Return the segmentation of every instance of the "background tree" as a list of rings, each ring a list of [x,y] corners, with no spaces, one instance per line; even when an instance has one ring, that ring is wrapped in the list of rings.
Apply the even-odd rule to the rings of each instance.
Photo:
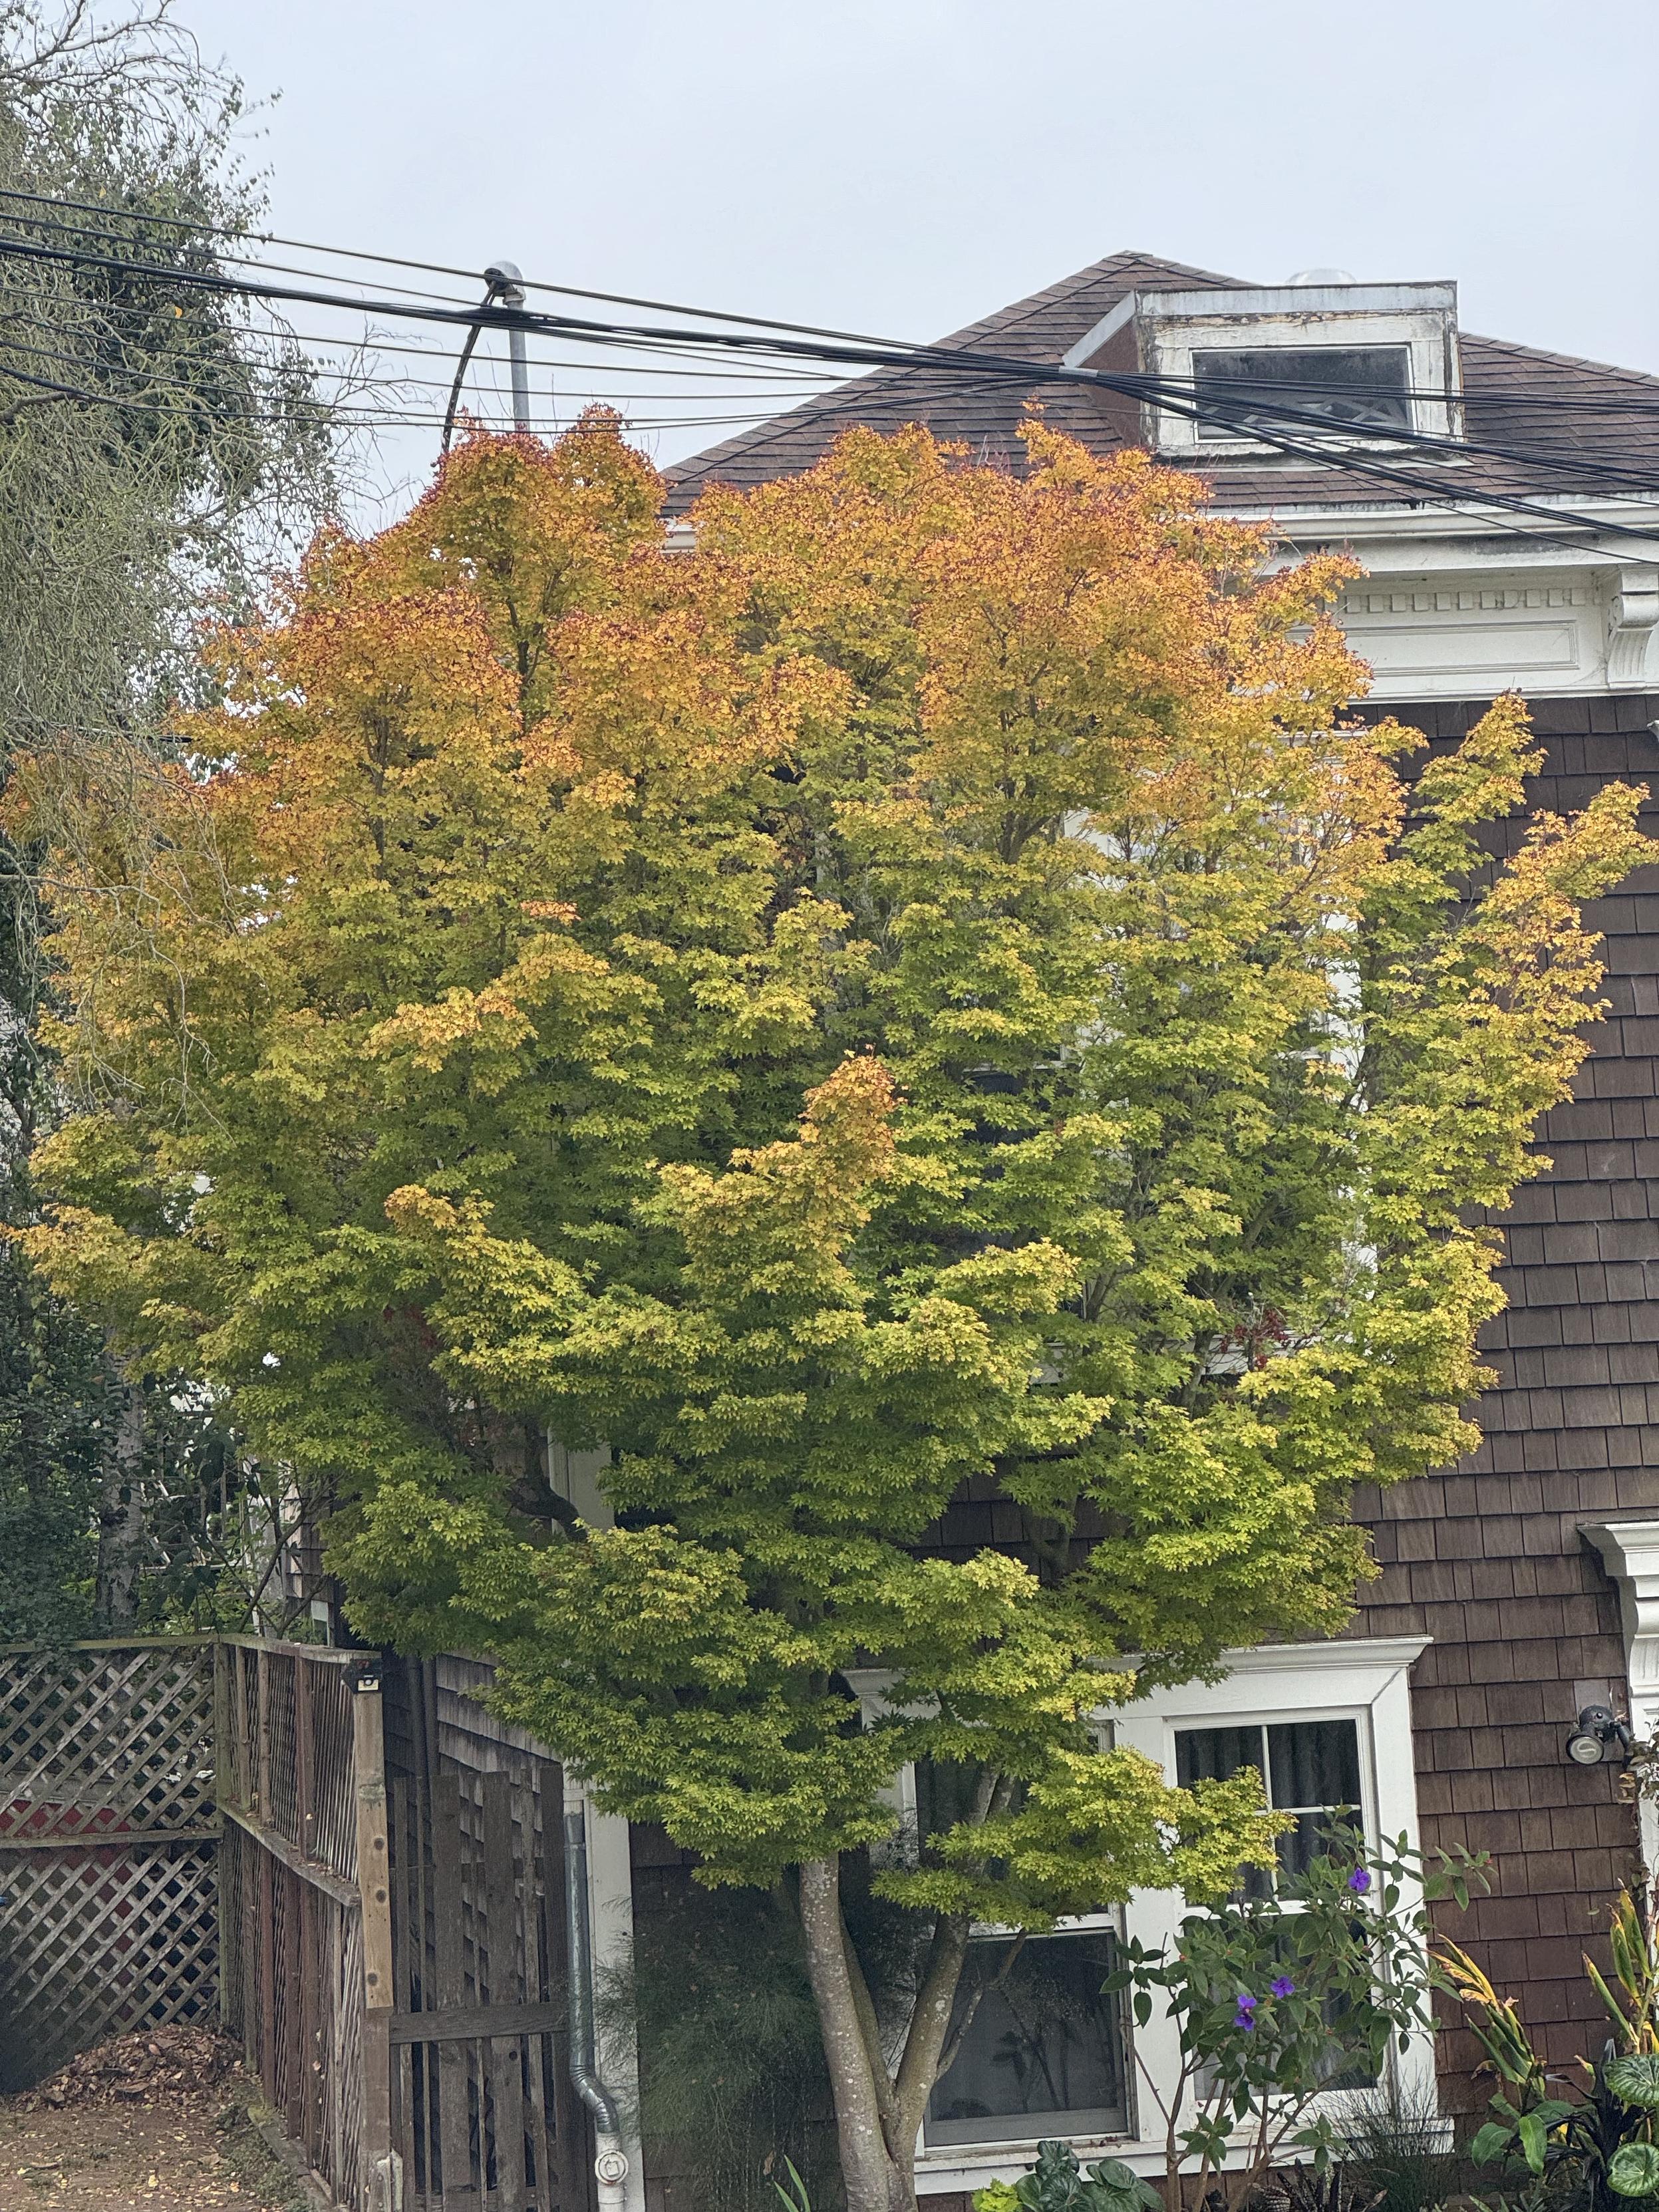
[[[295,343],[235,301],[180,280],[216,269],[263,203],[234,154],[240,88],[208,67],[163,3],[124,11],[14,0],[0,9],[0,781],[15,746],[119,732],[148,743],[178,696],[203,697],[195,629],[207,604],[241,614],[332,501],[335,428]],[[0,1250],[0,1635],[65,1633],[175,1602],[239,1605],[224,1508],[243,1486],[240,1454],[198,1391],[180,1407],[177,1376],[118,1367],[99,1331],[63,1305],[8,1245]],[[45,990],[26,856],[0,844],[0,1220],[20,1226],[34,1217],[27,1156],[55,1109],[52,1079],[30,1037]]]
[[[664,1823],[710,1882],[781,1887],[799,1915],[854,2212],[910,2206],[915,2135],[951,2041],[973,1921],[1034,1929],[1153,1883],[1213,1898],[1273,1847],[1253,1778],[1186,1792],[1092,1734],[1090,1715],[1266,1635],[1335,1629],[1367,1565],[1351,1490],[1456,1458],[1498,1243],[1465,1209],[1500,1206],[1527,1169],[1528,1133],[1577,1066],[1598,965],[1577,908],[1638,859],[1634,793],[1611,787],[1574,821],[1539,818],[1506,866],[1480,873],[1479,830],[1516,809],[1534,755],[1513,700],[1404,786],[1407,733],[1344,723],[1362,676],[1325,612],[1347,568],[1328,559],[1269,573],[1263,533],[1206,516],[1194,485],[1129,453],[1103,463],[1033,423],[1022,476],[968,466],[921,433],[850,434],[806,477],[702,502],[693,554],[662,550],[653,474],[597,416],[557,446],[474,439],[405,523],[368,543],[322,539],[281,619],[222,640],[228,708],[185,726],[186,759],[42,749],[22,779],[13,819],[47,841],[67,1016],[46,1030],[87,1109],[36,1153],[55,1213],[26,1243],[49,1279],[149,1365],[192,1371],[228,1395],[258,1449],[331,1497],[331,1550],[367,1635],[497,1654],[501,1709],[547,1737],[617,1812]],[[842,1905],[847,1869],[877,1850],[876,1885],[916,1931],[908,1986],[884,2019]],[[585,1526],[554,1486],[546,1442],[610,1448],[611,1527]],[[975,1481],[1016,1512],[1018,1540],[965,1558],[940,1546],[939,1516]],[[907,1761],[952,1778],[957,1809],[905,1852],[888,1790]]]

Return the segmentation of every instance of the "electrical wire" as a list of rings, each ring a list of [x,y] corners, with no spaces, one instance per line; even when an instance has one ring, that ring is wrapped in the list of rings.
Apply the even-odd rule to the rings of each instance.
[[[353,390],[449,390],[451,376],[428,378],[405,374],[382,376],[354,373],[349,366],[337,368],[319,363],[321,374],[347,382]],[[0,327],[0,355],[16,353],[76,368],[88,366],[79,356],[49,346],[34,345]],[[209,381],[167,376],[146,362],[131,372],[143,376],[145,388],[179,390],[211,404],[212,394]],[[695,399],[702,394],[647,390],[624,395],[630,409],[635,403],[652,400]],[[63,330],[36,317],[29,317],[27,325],[44,337],[57,337],[70,344],[79,333]],[[708,394],[722,402],[751,397],[770,402],[775,395],[763,387]],[[617,397],[610,388],[600,390],[564,390],[562,398],[606,402]],[[446,362],[446,356],[425,349],[397,349],[435,364]],[[372,340],[356,343],[356,352],[376,354],[386,349]],[[963,392],[983,384],[987,380],[956,380]],[[766,409],[738,419],[764,420]],[[531,357],[531,368],[549,366],[538,357]],[[218,364],[207,361],[201,364],[209,375]],[[571,362],[569,366],[592,367],[591,363]],[[123,371],[131,365],[121,362]]]
[[[68,210],[142,224],[161,225],[192,233],[278,245],[300,252],[406,269],[422,273],[466,278],[480,273],[452,265],[298,239],[245,227],[212,225],[188,218],[168,217],[146,210],[121,210],[103,203],[91,203],[0,187],[0,201],[12,200],[58,211]],[[741,313],[524,277],[525,288],[559,295],[717,320],[756,329],[820,337],[860,346],[887,347],[891,343],[866,333]],[[1560,398],[1553,394],[1482,392],[1465,404],[1580,410],[1598,415],[1625,410],[1659,418],[1659,395],[1645,403]],[[318,272],[246,255],[222,257],[259,270],[311,276]],[[120,234],[35,218],[40,227],[122,242]],[[1304,391],[1316,398],[1344,388],[1367,393],[1369,387],[1297,384],[1293,380],[1276,381],[1276,389]],[[469,304],[449,295],[391,286],[413,298],[462,307]],[[1195,380],[1158,379],[1167,387],[1199,393]],[[1443,401],[1446,394],[1412,389],[1401,396]],[[1601,373],[1634,380],[1636,373],[1608,368]],[[156,264],[157,273],[166,273],[166,264]]]
[[[1030,386],[1059,383],[1089,385],[1158,403],[1195,421],[1227,419],[1230,403],[1212,392],[1201,404],[1156,379],[1042,362],[1023,362],[960,346],[923,347],[828,334],[814,342],[787,333],[790,327],[742,317],[746,330],[692,331],[532,313],[525,307],[359,299],[258,279],[53,247],[13,237],[0,239],[0,255],[50,264],[98,269],[127,276],[153,276],[212,293],[483,329],[524,330],[610,348],[684,351],[688,345],[891,370],[939,365],[959,374],[974,372]],[[1329,415],[1280,404],[1272,426],[1261,422],[1259,404],[1243,400],[1231,412],[1255,443],[1341,474],[1407,489],[1419,503],[1427,496],[1456,507],[1479,507],[1492,515],[1518,514],[1550,525],[1559,544],[1564,531],[1589,532],[1651,543],[1656,532],[1613,520],[1565,514],[1516,495],[1472,484],[1448,483],[1349,447],[1332,447]],[[1400,452],[1464,453],[1468,447],[1416,431],[1389,433],[1385,442]],[[1525,456],[1493,447],[1491,457],[1524,462]],[[1294,434],[1298,423],[1311,427],[1313,438]]]
[[[94,392],[81,385],[61,384],[40,375],[33,380],[40,386],[92,404],[149,405],[158,391],[183,394],[220,419],[319,420],[328,413],[362,424],[372,420],[378,426],[402,423],[423,427],[443,415],[417,409],[362,410],[335,399],[280,413],[271,409],[229,408],[211,386],[212,362],[203,364],[209,375],[198,379],[168,376],[147,362],[136,372],[142,379],[141,388],[125,392]],[[772,418],[769,405],[750,411],[641,417],[638,405],[651,399],[695,399],[697,394],[648,392],[627,395],[628,406],[618,410],[631,427],[671,428],[752,423]],[[329,372],[353,391],[448,390],[452,380],[356,375],[349,368]],[[5,373],[4,356],[21,353],[35,361],[84,372],[89,365],[78,356],[0,332],[0,374]],[[871,396],[870,411],[915,404],[914,393],[907,392]],[[28,323],[42,334],[70,340],[76,336],[33,316]],[[957,380],[954,397],[986,386],[987,379]],[[565,392],[563,398],[610,399],[611,392]],[[751,395],[722,392],[714,396],[723,401]],[[421,349],[421,357],[436,362],[445,357]],[[770,403],[775,395],[763,391],[751,396]]]
[[[609,364],[611,375],[682,377],[690,380],[736,381],[762,390],[774,385],[785,388],[817,389],[836,381],[839,372],[746,362],[741,369],[692,367],[676,368],[656,356],[638,365],[617,362]],[[284,343],[360,352],[395,355],[437,364],[449,362],[453,356],[437,347],[406,344],[371,333],[360,337],[298,330],[280,320],[273,330],[258,335]],[[5,315],[5,303],[27,297],[64,307],[82,307],[101,314],[123,312],[105,303],[86,302],[48,287],[11,283],[0,291],[0,323],[21,319]],[[592,358],[533,354],[528,357],[531,368],[592,368]],[[690,349],[674,357],[696,361],[701,357]],[[36,319],[36,326],[46,331],[57,328]],[[441,388],[447,387],[447,377],[430,380]],[[104,339],[109,336],[107,324],[96,335]]]
[[[364,261],[375,264],[483,282],[483,272],[374,252],[289,238],[272,232],[191,222],[188,219],[133,213],[131,221],[152,222],[202,234],[255,240],[300,252]],[[879,343],[868,335],[738,313],[521,277],[526,289],[662,313],[690,314],[733,324],[862,343]],[[15,200],[110,216],[118,212],[100,204],[45,196],[0,186],[0,200]]]

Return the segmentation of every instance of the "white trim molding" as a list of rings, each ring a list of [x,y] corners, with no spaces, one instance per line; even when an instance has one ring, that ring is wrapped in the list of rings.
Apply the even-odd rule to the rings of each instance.
[[[1620,1592],[1628,1673],[1631,1726],[1638,1736],[1651,1736],[1659,1726],[1659,1520],[1629,1520],[1583,1527],[1582,1535],[1599,1553],[1607,1573]]]
[[[1580,1534],[1599,1553],[1606,1573],[1619,1590],[1626,1659],[1630,1727],[1638,1740],[1652,1740],[1659,1731],[1659,1520],[1631,1520],[1583,1526]],[[1650,1869],[1659,1867],[1659,1809],[1648,1796],[1638,1800],[1638,1827],[1643,1863]]]
[[[1659,617],[1659,568],[1639,565],[1621,567],[1613,578],[1608,605],[1607,677],[1613,686],[1641,688],[1648,678],[1650,647]]]

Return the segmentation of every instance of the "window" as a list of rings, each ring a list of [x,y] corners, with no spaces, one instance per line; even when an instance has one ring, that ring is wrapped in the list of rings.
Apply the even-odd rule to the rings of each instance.
[[[1035,2141],[1048,2136],[1121,2135],[1128,2126],[1125,2049],[1119,2000],[1102,1995],[1102,1984],[1116,1967],[1116,1938],[1110,1928],[1105,1926],[1032,1938],[988,1937],[972,1942],[951,2029],[954,2038],[965,2017],[969,2021],[954,2061],[933,2089],[925,2124],[927,2146]]]
[[[1119,1999],[1102,1996],[1125,1936],[1155,1949],[1174,1940],[1188,1908],[1178,1891],[1136,1891],[1118,1912],[1090,1915],[1021,1944],[1005,1929],[975,1929],[953,2025],[961,2042],[928,2103],[920,2149],[921,2195],[970,2191],[1029,2167],[1035,2143],[1046,2137],[1070,2138],[1084,2159],[1120,2155],[1144,2172],[1156,2172],[1163,2157],[1156,2104],[1138,2084],[1173,2085],[1182,2066],[1177,2025],[1156,2004],[1147,2023],[1132,2027]],[[1296,1822],[1279,1845],[1286,1873],[1305,1867],[1323,1846],[1334,1809],[1352,1808],[1370,1834],[1418,1836],[1408,1675],[1428,1639],[1344,1638],[1229,1653],[1224,1678],[1160,1687],[1134,1704],[1093,1717],[1102,1739],[1137,1750],[1179,1782],[1255,1767],[1272,1802]],[[945,1829],[963,1812],[971,1772],[945,1763],[896,1774],[890,1794],[900,1826],[892,1850],[914,1853],[921,1837]],[[1433,2040],[1425,2033],[1389,2057],[1389,2092],[1432,2106],[1435,2092]],[[848,1676],[871,1716],[890,1711],[890,1674],[873,1668]],[[1334,2092],[1358,2086],[1358,2076],[1334,2069],[1327,2085]]]
[[[1295,1876],[1326,1849],[1333,1817],[1341,1813],[1352,1821],[1361,1815],[1361,1778],[1358,1724],[1351,1717],[1176,1729],[1177,1778],[1183,1787],[1200,1778],[1226,1779],[1248,1766],[1263,1776],[1273,1808],[1295,1816],[1296,1825],[1276,1841],[1280,1874]],[[1364,2066],[1344,2066],[1341,2057],[1342,2008],[1333,1999],[1324,2014],[1333,2032],[1332,2058],[1322,2076],[1332,2089],[1374,2087],[1376,2077]],[[1245,1869],[1245,1895],[1267,1896],[1277,1878],[1259,1867]]]
[[[1292,431],[1311,428],[1302,418],[1311,414],[1335,426],[1411,430],[1413,422],[1409,349],[1404,346],[1194,349],[1191,357],[1196,397],[1221,402],[1213,416],[1200,417],[1197,430],[1200,441],[1246,437],[1254,425],[1276,423]]]
[[[947,2044],[957,2054],[933,2092],[924,2126],[927,2147],[1036,2141],[1056,2133],[1083,2136],[1123,2134],[1127,2129],[1127,2055],[1120,2000],[1101,1994],[1116,1964],[1115,1916],[1091,1916],[1056,1933],[1023,1938],[988,1931],[971,1941]],[[916,1837],[921,1844],[968,1815],[978,1776],[970,1767],[924,1760],[910,1770]]]
[[[1143,419],[1148,442],[1162,453],[1212,464],[1232,453],[1299,471],[1310,465],[1308,453],[1285,453],[1275,440],[1319,449],[1389,443],[1413,432],[1454,443],[1463,434],[1455,287],[1446,283],[1344,284],[1135,294],[1132,310],[1134,365],[1170,388],[1147,396]],[[1086,359],[1103,344],[1116,343],[1114,364],[1129,366],[1127,324],[1114,336],[1103,324],[1079,343]],[[1442,453],[1436,466],[1457,466],[1455,453]]]
[[[1323,1850],[1334,1816],[1342,1812],[1357,1818],[1362,1800],[1358,1730],[1352,1718],[1176,1729],[1176,1779],[1183,1788],[1200,1779],[1226,1780],[1243,1768],[1253,1767],[1262,1776],[1272,1808],[1295,1816],[1296,1825],[1278,1838],[1279,1868],[1285,1875],[1298,1875]],[[1247,1869],[1246,1890],[1257,1894],[1274,1879],[1260,1868]]]

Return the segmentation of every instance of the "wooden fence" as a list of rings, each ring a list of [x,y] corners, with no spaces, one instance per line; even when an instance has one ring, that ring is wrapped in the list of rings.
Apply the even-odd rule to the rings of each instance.
[[[218,2002],[218,1923],[215,1862],[219,1823],[214,1804],[212,1641],[205,1638],[89,1643],[60,1649],[0,1648],[0,2090],[26,2087],[76,2051],[110,2035],[179,2021],[210,2020]]]
[[[564,1955],[560,1771],[534,1746],[494,1724],[470,1698],[440,1690],[438,1667],[393,1662],[313,1647],[226,1640],[219,1680],[227,2015],[292,2136],[350,2212],[590,2212],[592,2144],[586,2118],[568,2086],[562,1997]]]
[[[389,2019],[392,2003],[390,1887],[378,1662],[355,1653],[234,1638],[220,1644],[216,1691],[220,1804],[226,1821],[221,1865],[224,2016],[293,2140],[349,2212],[398,2212],[399,2191],[389,2100]]]

